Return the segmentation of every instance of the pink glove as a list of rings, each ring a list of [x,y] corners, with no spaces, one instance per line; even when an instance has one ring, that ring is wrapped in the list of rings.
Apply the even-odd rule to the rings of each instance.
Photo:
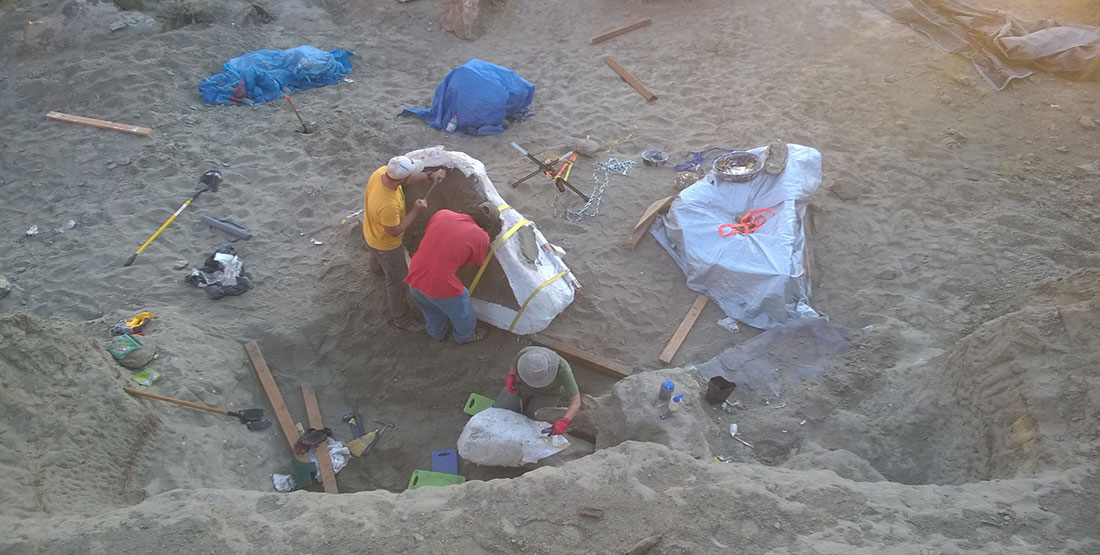
[[[549,435],[559,435],[563,434],[571,423],[571,420],[567,418],[561,418],[553,425],[552,430]]]
[[[517,393],[516,385],[518,381],[518,377],[513,374],[508,374],[505,379],[506,383],[506,387],[507,391],[514,394]]]

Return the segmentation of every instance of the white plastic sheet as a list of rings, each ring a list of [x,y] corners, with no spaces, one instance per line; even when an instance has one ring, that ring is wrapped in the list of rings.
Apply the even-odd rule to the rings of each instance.
[[[542,434],[540,430],[550,427],[550,423],[533,420],[522,414],[510,410],[497,408],[488,408],[476,414],[470,419],[460,435],[457,444],[459,454],[463,459],[476,464],[517,467],[523,464],[533,463],[562,451],[569,446],[568,440],[562,435],[549,436]]]
[[[821,316],[810,306],[811,287],[804,268],[805,237],[803,223],[807,205],[821,182],[821,157],[817,149],[789,143],[787,167],[778,177],[762,172],[748,182],[734,183],[720,180],[710,171],[704,178],[682,191],[666,215],[656,220],[650,232],[685,272],[689,288],[714,300],[729,317],[761,329],[771,328],[792,319]],[[739,217],[749,211],[766,208],[776,212],[755,232],[722,237],[719,233],[719,225],[737,222]],[[763,156],[765,148],[751,150]]]
[[[573,301],[574,293],[569,269],[557,254],[542,246],[549,242],[533,222],[529,222],[539,248],[538,258],[532,264],[526,261],[514,236],[502,243],[493,256],[500,264],[507,278],[517,305],[521,307],[533,292],[560,272],[565,271],[565,275],[553,280],[532,297],[512,331],[519,335],[533,334],[545,329],[555,317]],[[475,175],[486,197],[499,206],[507,205],[487,176],[484,164],[462,152],[444,150],[442,145],[410,152],[406,156],[424,161],[426,166],[444,166],[458,169],[468,176]],[[476,289],[471,301],[479,319],[507,331],[515,319],[517,310],[477,298]],[[513,207],[501,212],[502,228],[505,232],[526,218]]]

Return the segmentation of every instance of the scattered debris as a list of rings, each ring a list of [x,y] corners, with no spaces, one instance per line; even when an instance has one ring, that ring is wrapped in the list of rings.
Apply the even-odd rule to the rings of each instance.
[[[13,290],[13,286],[4,276],[0,276],[0,299],[4,298],[7,295]]]
[[[76,226],[76,222],[70,218],[55,230],[60,234],[63,234],[72,229]]]
[[[736,320],[728,317],[723,319],[716,322],[718,326],[723,328],[732,333],[739,333],[739,326]]]
[[[33,225],[24,232],[26,236],[31,237],[29,236],[34,236],[39,234],[39,229],[37,225]]]
[[[638,542],[626,552],[626,555],[642,555],[648,552],[659,543],[662,538],[662,535],[654,535],[643,539]]]
[[[120,30],[128,26],[126,22],[122,21],[117,21],[109,25],[109,30],[113,32]]]
[[[605,57],[605,63],[642,96],[648,101],[653,101],[657,99],[656,95],[650,91],[628,71],[610,56]]]
[[[580,515],[583,516],[596,519],[602,519],[604,515],[604,511],[603,509],[588,507],[584,507],[579,510]]]
[[[310,240],[313,245],[323,245],[324,243],[313,238],[310,239]]]
[[[651,18],[647,18],[610,31],[601,34],[591,38],[589,44],[594,45],[612,38],[625,34],[634,30],[648,26],[651,22]]]

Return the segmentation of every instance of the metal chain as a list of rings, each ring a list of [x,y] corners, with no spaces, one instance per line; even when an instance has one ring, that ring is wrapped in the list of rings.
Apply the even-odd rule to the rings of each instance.
[[[593,180],[595,184],[593,191],[589,196],[589,200],[578,210],[571,210],[564,207],[564,198],[572,192],[559,192],[555,195],[554,202],[555,210],[561,208],[565,219],[574,222],[578,222],[586,216],[596,217],[599,213],[599,209],[603,194],[610,180],[611,172],[618,173],[624,175],[637,164],[632,160],[619,160],[615,158],[609,158],[608,160],[597,163],[593,170]]]

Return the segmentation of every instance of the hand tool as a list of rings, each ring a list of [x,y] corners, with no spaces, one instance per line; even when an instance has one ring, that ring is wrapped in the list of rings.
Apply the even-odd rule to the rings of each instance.
[[[587,203],[590,199],[577,189],[564,178],[556,174],[556,170],[553,166],[560,161],[569,159],[575,153],[569,152],[547,163],[540,160],[532,155],[517,143],[513,142],[510,144],[521,153],[535,163],[540,168],[511,184],[514,188],[521,183],[541,173],[545,173],[554,180],[559,189],[564,186],[568,188],[578,195]]]
[[[160,228],[139,247],[135,253],[128,258],[124,264],[125,267],[129,267],[135,260],[137,255],[139,254],[155,240],[159,234],[173,222],[175,218],[205,191],[216,192],[221,182],[222,178],[220,171],[214,169],[210,169],[200,179],[200,183],[205,186],[196,192],[191,198],[184,202]]]
[[[268,427],[272,424],[266,417],[263,409],[245,409],[237,411],[232,411],[161,395],[132,388],[124,387],[124,391],[131,395],[160,400],[184,406],[237,418],[251,430],[260,430]]]
[[[286,100],[302,126],[302,134],[310,134],[311,132],[308,127],[306,123],[295,107],[290,97],[290,91],[285,87],[281,89],[283,93]]]

